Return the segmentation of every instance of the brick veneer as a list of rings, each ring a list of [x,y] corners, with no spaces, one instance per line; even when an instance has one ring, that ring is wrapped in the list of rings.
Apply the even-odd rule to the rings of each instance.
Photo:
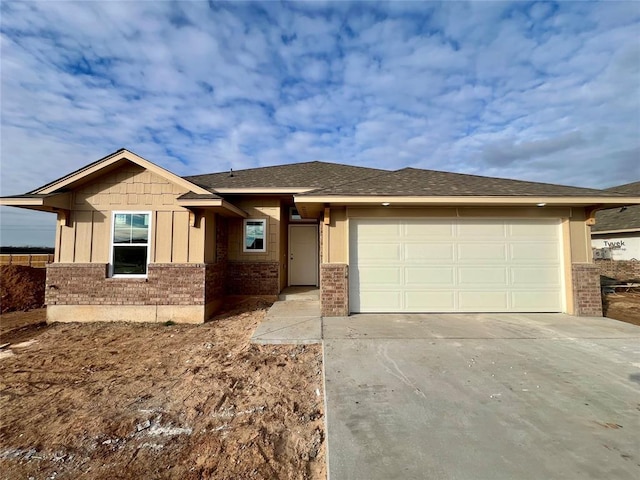
[[[321,264],[320,271],[320,285],[321,315],[326,317],[345,316],[349,316],[348,289],[348,264]]]
[[[595,264],[601,275],[613,278],[621,282],[640,279],[640,261],[636,260],[618,260],[601,259],[595,260]]]
[[[216,215],[216,262],[226,262],[228,259],[228,219],[219,215]]]
[[[222,262],[220,262],[213,264],[206,264],[205,269],[205,303],[209,303],[220,299],[225,296],[226,283],[225,285],[226,273],[226,263]]]
[[[595,264],[572,264],[572,275],[574,298],[575,315],[580,316],[603,316],[600,282],[600,270]]]
[[[46,305],[205,305],[206,295],[217,295],[221,287],[204,289],[207,276],[212,279],[218,274],[216,267],[203,264],[149,264],[147,279],[128,278],[107,278],[107,264],[52,263],[47,266],[46,295]]]
[[[278,295],[280,291],[279,284],[279,262],[228,262],[227,267],[226,284],[227,288],[226,293],[232,295]]]

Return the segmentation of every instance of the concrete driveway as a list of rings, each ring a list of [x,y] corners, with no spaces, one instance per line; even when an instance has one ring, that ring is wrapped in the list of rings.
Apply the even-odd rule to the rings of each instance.
[[[329,478],[333,480],[363,479],[519,479],[640,479],[640,327],[604,318],[579,318],[558,314],[475,315],[357,315],[347,318],[323,318],[326,383]]]

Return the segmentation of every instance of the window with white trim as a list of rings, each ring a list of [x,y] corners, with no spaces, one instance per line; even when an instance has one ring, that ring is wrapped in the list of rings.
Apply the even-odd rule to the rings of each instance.
[[[266,245],[267,241],[266,232],[266,227],[267,223],[266,219],[245,219],[243,223],[243,252],[266,252]]]
[[[151,212],[113,212],[111,248],[111,259],[110,266],[111,276],[134,277],[143,277],[147,275],[147,268],[149,261],[150,229]]]

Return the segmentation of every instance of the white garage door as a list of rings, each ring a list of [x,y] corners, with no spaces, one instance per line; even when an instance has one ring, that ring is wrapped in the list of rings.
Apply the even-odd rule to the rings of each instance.
[[[560,220],[396,219],[350,219],[350,307],[352,312],[563,312]]]

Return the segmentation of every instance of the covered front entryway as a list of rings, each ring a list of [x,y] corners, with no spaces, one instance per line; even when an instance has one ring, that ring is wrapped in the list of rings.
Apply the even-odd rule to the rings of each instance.
[[[291,224],[289,227],[289,286],[304,285],[318,285],[318,226],[315,224],[303,224],[297,225]]]
[[[390,219],[350,218],[349,242],[350,260],[349,294],[350,311],[357,312],[564,312],[561,228],[559,219],[470,219],[432,218]]]

